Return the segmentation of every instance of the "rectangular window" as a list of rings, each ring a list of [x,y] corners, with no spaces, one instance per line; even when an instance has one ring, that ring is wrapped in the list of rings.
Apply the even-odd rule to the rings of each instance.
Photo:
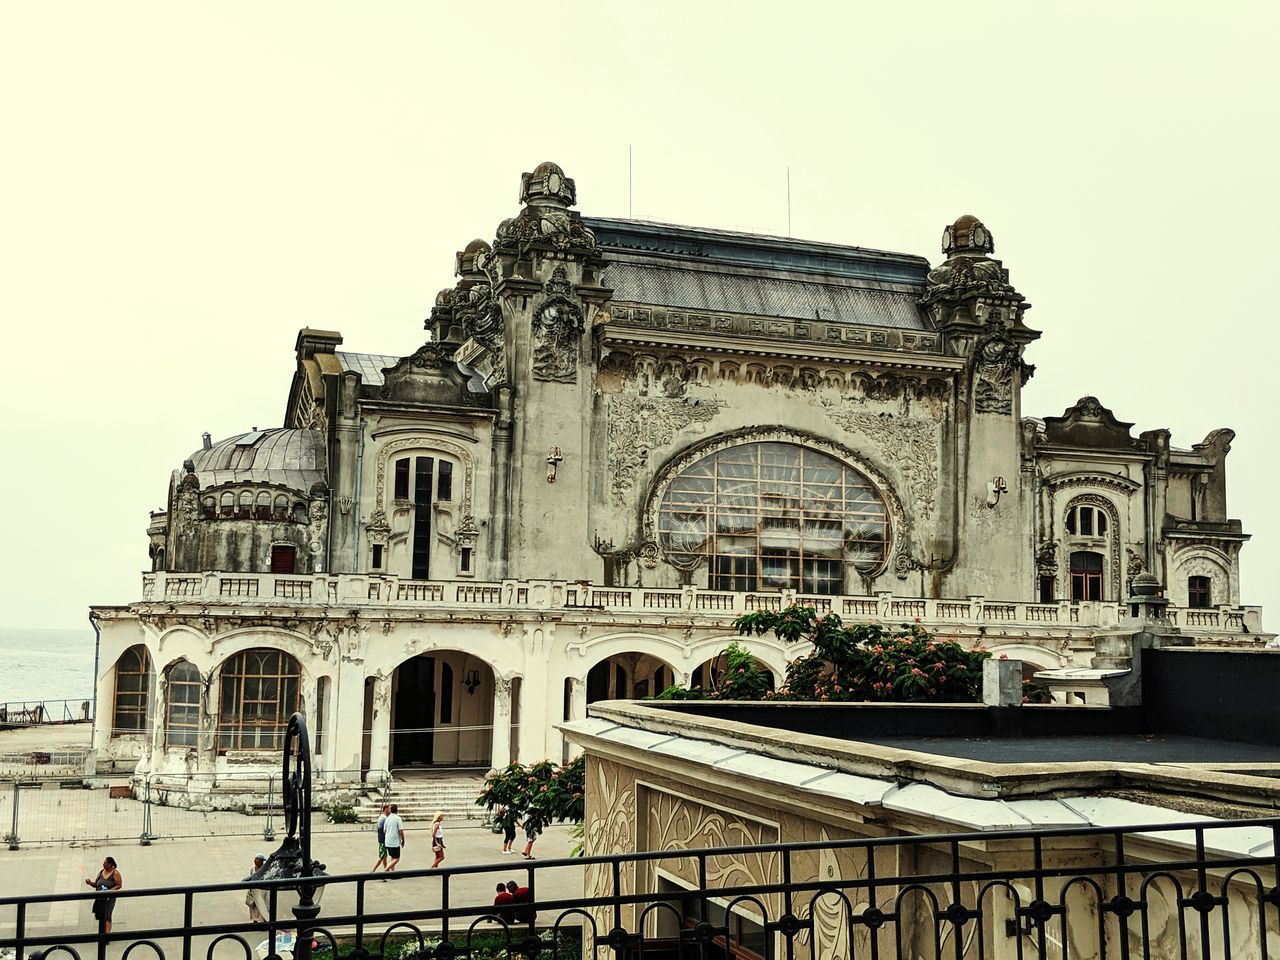
[[[1093,511],[1090,509],[1081,509],[1079,512],[1079,533],[1083,536],[1093,536]]]
[[[1211,589],[1211,579],[1206,576],[1193,576],[1188,578],[1188,606],[1192,608],[1208,608],[1212,606]]]
[[[410,459],[405,458],[395,462],[394,475],[394,498],[398,500],[405,500],[409,498]]]
[[[432,497],[434,466],[434,459],[429,457],[417,457],[415,465],[414,503],[414,521],[411,578],[420,580],[430,578],[430,565]]]
[[[1102,585],[1104,558],[1101,554],[1087,551],[1081,551],[1070,554],[1070,568],[1072,597],[1072,601],[1102,601]]]
[[[296,564],[296,548],[291,545],[273,545],[271,549],[270,572],[277,574],[291,574],[295,572]]]
[[[467,573],[471,572],[473,548],[464,546],[461,550],[461,572]]]
[[[375,544],[372,548],[372,567],[375,569],[381,569],[383,565],[383,553],[384,547],[380,544]]]
[[[1054,576],[1039,576],[1039,603],[1050,603],[1054,602]]]
[[[447,502],[451,501],[452,489],[452,462],[441,460],[438,465],[438,475],[437,500],[441,502]]]

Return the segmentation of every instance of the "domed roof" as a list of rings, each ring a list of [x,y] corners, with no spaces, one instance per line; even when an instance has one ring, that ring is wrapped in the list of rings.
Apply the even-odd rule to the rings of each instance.
[[[271,483],[308,493],[313,483],[326,481],[326,446],[323,434],[317,430],[307,429],[275,428],[255,431],[230,437],[194,452],[188,461],[197,475],[202,489],[232,482]]]
[[[967,214],[961,216],[950,226],[945,229],[942,246],[943,252],[949,256],[956,253],[976,253],[989,254],[994,252],[994,244],[992,234],[977,217]]]

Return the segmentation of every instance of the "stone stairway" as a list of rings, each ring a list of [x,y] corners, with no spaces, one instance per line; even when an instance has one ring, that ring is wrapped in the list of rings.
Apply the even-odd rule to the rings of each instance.
[[[484,777],[482,772],[452,770],[437,772],[410,772],[398,771],[393,774],[388,801],[397,804],[399,812],[407,824],[422,825],[429,823],[437,811],[445,813],[447,825],[479,825],[487,812],[473,802],[483,789]],[[380,791],[373,791],[359,802],[359,811],[362,819],[376,820],[383,800]]]

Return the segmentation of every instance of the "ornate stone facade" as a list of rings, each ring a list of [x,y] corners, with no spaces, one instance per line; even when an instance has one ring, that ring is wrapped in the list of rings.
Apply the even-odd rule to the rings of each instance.
[[[948,227],[941,266],[916,255],[580,215],[574,181],[549,162],[522,177],[520,210],[456,254],[454,283],[434,297],[424,344],[404,357],[343,352],[338,332],[302,329],[283,427],[208,442],[171,476],[168,505],[149,519],[154,595],[109,620],[115,657],[130,643],[149,643],[159,668],[187,654],[219,684],[228,604],[258,605],[237,637],[297,656],[304,698],[343,703],[345,722],[377,727],[369,752],[348,743],[333,766],[395,762],[389,715],[404,683],[453,683],[455,702],[473,702],[455,663],[423,642],[405,655],[405,623],[426,608],[446,610],[455,652],[479,643],[461,625],[494,619],[497,639],[484,666],[497,678],[523,677],[487,715],[524,718],[520,754],[545,757],[558,746],[544,730],[558,717],[530,704],[577,704],[623,686],[631,694],[691,676],[722,647],[736,607],[801,596],[845,616],[976,618],[986,625],[1015,614],[1051,632],[1034,638],[1057,667],[1066,632],[1112,623],[1136,572],[1153,573],[1179,605],[1210,592],[1218,629],[1230,631],[1255,615],[1238,609],[1239,551],[1247,536],[1225,510],[1225,459],[1234,435],[1223,429],[1182,451],[1162,429],[1136,435],[1091,396],[1057,417],[1025,418],[1021,390],[1031,369],[1023,359],[1039,337],[984,224],[969,216]],[[1105,535],[1068,532],[1069,511],[1087,505],[1108,521]],[[1096,600],[1075,596],[1083,556],[1106,573]],[[630,632],[620,610],[652,603],[667,619]],[[586,610],[568,631],[514,609]],[[757,643],[756,653],[781,675],[786,654]],[[107,699],[114,656],[106,656],[100,681]]]

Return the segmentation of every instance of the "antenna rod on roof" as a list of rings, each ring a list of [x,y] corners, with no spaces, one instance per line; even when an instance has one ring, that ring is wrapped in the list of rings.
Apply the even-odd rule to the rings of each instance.
[[[791,192],[790,169],[788,164],[786,171],[786,187],[787,209],[787,236],[791,237],[792,233],[791,216]]]
[[[633,175],[632,152],[632,147],[629,143],[628,148],[628,219],[633,219]]]

